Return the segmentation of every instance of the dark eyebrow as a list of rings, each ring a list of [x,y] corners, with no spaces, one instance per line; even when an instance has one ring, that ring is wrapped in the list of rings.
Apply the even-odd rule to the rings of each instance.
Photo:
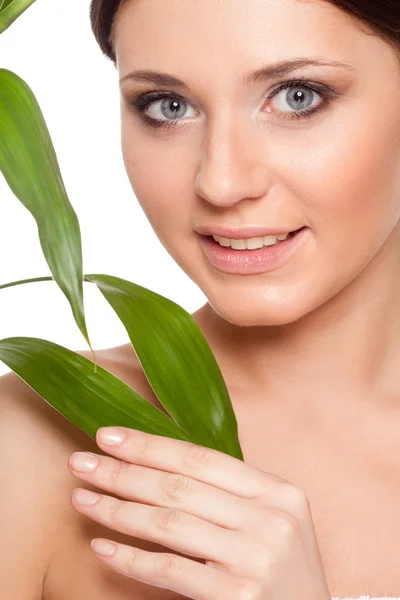
[[[330,61],[317,59],[301,58],[287,60],[266,66],[244,77],[244,83],[247,84],[266,80],[275,77],[281,77],[299,68],[310,66],[332,66],[345,68],[356,72],[355,67],[349,64],[336,61]],[[152,71],[139,70],[130,73],[120,78],[119,82],[120,84],[127,80],[152,83],[159,86],[176,86],[188,89],[188,86],[181,80],[169,74]]]

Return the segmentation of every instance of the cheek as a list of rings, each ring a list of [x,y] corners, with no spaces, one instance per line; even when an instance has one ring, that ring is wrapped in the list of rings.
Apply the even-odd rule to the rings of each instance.
[[[127,128],[122,137],[122,151],[125,167],[130,183],[139,203],[146,215],[157,236],[165,247],[169,250],[175,239],[181,243],[181,237],[190,233],[193,228],[192,222],[193,218],[191,202],[193,197],[188,176],[190,169],[183,166],[183,162],[180,158],[181,151],[175,150],[171,141],[167,141],[168,149],[164,148],[162,139],[149,139],[136,133],[129,135]],[[179,231],[181,236],[175,236]]]
[[[314,239],[298,265],[297,273],[291,272],[290,278],[280,280],[281,285],[270,292],[271,306],[275,303],[277,322],[291,322],[327,302],[352,282],[384,247],[392,248],[390,236],[400,217],[400,128],[395,119],[386,119],[362,129],[361,122],[342,124],[343,130],[334,136],[328,136],[313,147],[315,151],[308,151],[300,172],[294,177],[296,198],[300,199],[304,213],[311,226]]]
[[[287,152],[279,156],[279,164],[284,165],[280,173],[282,188],[286,188],[292,211],[300,209],[311,229],[309,242],[298,256],[280,270],[237,282],[228,276],[220,281],[204,276],[200,285],[216,311],[229,322],[243,326],[281,325],[296,321],[329,301],[347,287],[377,255],[395,227],[400,215],[400,131],[396,131],[392,120],[373,127],[361,129],[361,123],[343,124],[343,131],[319,140],[303,146],[304,152],[295,154]]]
[[[349,271],[355,274],[369,262],[382,246],[397,223],[400,213],[400,137],[399,116],[397,110],[397,115],[368,119],[366,115],[361,115],[349,122],[341,122],[340,131],[315,146],[315,151],[307,156],[312,169],[302,171],[298,192],[300,198],[308,198],[304,203],[304,210],[314,229],[319,257],[323,260],[334,260],[343,277]],[[311,187],[306,181],[312,182]]]
[[[216,311],[229,321],[241,325],[287,324],[322,305],[348,285],[376,255],[397,223],[400,213],[400,120],[394,109],[379,116],[358,112],[352,107],[347,118],[307,140],[293,153],[293,146],[278,149],[275,156],[281,170],[277,169],[283,187],[287,187],[293,213],[304,215],[304,223],[310,223],[312,239],[301,257],[283,270],[246,280],[223,276],[210,271],[193,239],[193,220],[196,210],[192,171],[195,160],[183,142],[176,145],[165,135],[165,141],[150,134],[141,135],[125,126],[122,131],[122,149],[126,171],[135,194],[158,238],[173,258],[203,291]]]

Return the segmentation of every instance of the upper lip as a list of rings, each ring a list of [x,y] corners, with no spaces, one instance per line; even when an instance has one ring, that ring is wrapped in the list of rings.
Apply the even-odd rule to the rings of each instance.
[[[214,235],[231,239],[240,239],[256,237],[273,236],[287,234],[297,230],[294,228],[290,229],[286,228],[268,228],[257,225],[244,227],[239,229],[235,229],[215,225],[217,226],[202,226],[197,228],[197,233],[204,235]]]

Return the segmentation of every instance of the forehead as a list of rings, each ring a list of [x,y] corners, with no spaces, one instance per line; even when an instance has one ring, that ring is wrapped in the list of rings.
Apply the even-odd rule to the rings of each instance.
[[[193,79],[193,72],[206,79],[208,72],[218,70],[219,77],[228,76],[234,70],[251,70],[262,59],[272,63],[297,57],[326,58],[364,63],[376,57],[377,43],[385,52],[385,46],[382,40],[367,35],[364,26],[330,3],[322,0],[167,0],[127,0],[119,13],[115,26],[115,47],[119,71],[122,76],[133,68],[153,68],[178,73],[183,78]]]

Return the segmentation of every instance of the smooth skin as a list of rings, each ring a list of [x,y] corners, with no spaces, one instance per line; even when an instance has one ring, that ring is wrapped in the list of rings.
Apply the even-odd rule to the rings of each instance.
[[[154,586],[166,588],[196,600],[294,600],[331,600],[322,564],[308,501],[302,490],[279,477],[262,471],[217,451],[190,443],[120,427],[98,429],[96,440],[100,448],[116,458],[100,456],[92,453],[73,453],[69,463],[71,474],[122,499],[78,488],[74,490],[73,505],[76,510],[102,524],[123,533],[156,542],[185,554],[206,559],[205,565],[170,553],[152,553],[108,540],[96,539],[92,541],[92,548],[99,558],[119,573]]]
[[[121,78],[121,129],[123,158],[133,190],[162,244],[181,268],[202,289],[208,301],[195,315],[213,350],[235,388],[244,390],[242,411],[278,406],[282,412],[301,407],[303,419],[324,419],[330,435],[338,431],[342,422],[397,408],[399,395],[400,321],[399,299],[400,273],[400,61],[392,46],[370,34],[343,12],[325,2],[297,0],[210,0],[201,3],[194,0],[127,0],[116,19],[115,38],[118,74]],[[126,445],[111,449],[116,459],[102,459],[91,480],[98,487],[124,497],[123,502],[101,495],[94,507],[83,507],[73,498],[74,509],[119,531],[150,537],[172,547],[215,562],[201,566],[186,559],[144,553],[119,544],[113,557],[97,557],[122,574],[199,599],[232,598],[283,600],[329,598],[305,491],[266,472],[208,451],[206,465],[193,476],[183,465],[187,445],[155,437],[146,437],[146,452],[135,452],[136,433],[129,433]],[[197,227],[204,225],[246,226],[252,224],[292,230],[308,226],[308,240],[284,267],[262,274],[244,276],[222,273],[209,264],[200,247]],[[300,75],[325,89],[325,106],[306,119],[291,119],[290,89],[271,96],[278,83]],[[245,84],[245,76],[268,64],[301,57],[342,62],[341,66],[301,67],[288,75]],[[144,110],[149,118],[176,122],[169,129],[146,126],[132,104],[143,93],[163,90],[167,99],[154,101]],[[190,492],[165,503],[164,471],[187,475]],[[125,78],[137,70],[153,70],[179,77],[186,85],[164,85]],[[126,483],[133,462],[156,471],[140,471],[145,482],[149,477],[151,493],[144,495],[142,483]],[[236,519],[232,495],[251,497],[243,522]],[[226,517],[238,534],[234,543],[230,530],[222,532],[209,522]],[[167,514],[176,518],[175,527],[159,529],[157,521]],[[169,108],[179,93],[179,119]],[[217,498],[216,515],[210,509],[218,487],[225,492]],[[206,500],[200,513],[198,507],[200,488]],[[312,105],[322,102],[322,94],[313,92]],[[89,481],[88,476],[71,469],[74,476]],[[246,581],[241,587],[236,580],[243,575]],[[198,475],[206,487],[198,488]]]
[[[400,70],[397,54],[384,40],[371,36],[345,13],[325,2],[310,0],[127,0],[117,19],[115,31],[118,78],[144,68],[171,74],[186,82],[186,88],[127,81],[121,83],[121,127],[123,160],[134,192],[166,251],[204,293],[208,301],[194,315],[222,369],[237,414],[251,490],[255,466],[269,493],[272,474],[306,492],[324,551],[325,573],[329,567],[331,590],[344,595],[399,595],[398,542],[400,532],[398,480],[399,430],[400,289]],[[63,503],[75,480],[59,468],[73,451],[97,448],[75,442],[64,419],[51,428],[49,410],[41,420],[29,396],[14,413],[14,395],[23,391],[9,379],[1,420],[3,456],[12,459],[3,489],[13,489],[13,498],[0,496],[10,550],[0,579],[21,600],[40,599],[44,571],[50,597],[78,597],[68,588],[78,580],[82,599],[117,596],[114,584],[107,589],[87,560],[84,570],[75,555],[82,542],[67,519]],[[253,276],[229,275],[215,270],[202,254],[196,229],[202,225],[245,226],[251,224],[291,229],[308,226],[308,238],[300,251],[279,270]],[[185,98],[177,126],[155,130],[144,125],[130,103],[141,93],[157,90],[178,94]],[[270,97],[277,85],[292,77],[302,77],[333,90],[331,102],[305,120],[287,118],[293,107],[292,89]],[[244,85],[243,77],[265,65],[302,56],[342,62],[350,67],[304,67],[288,75]],[[283,533],[275,553],[282,568],[293,559],[305,578],[293,597],[307,592],[310,572],[323,579],[319,570],[305,565],[305,542],[314,536],[311,524],[296,550]],[[133,360],[129,343],[114,353],[114,364],[126,364],[125,373],[132,372]],[[121,470],[131,463],[115,455],[102,461],[95,486],[112,494],[100,480],[109,459]],[[170,120],[167,101],[158,100],[146,109],[150,117]],[[205,565],[219,586],[224,574],[231,584],[236,575]],[[279,587],[283,581],[275,564],[273,583],[254,575],[250,581]],[[160,473],[159,461],[184,447],[174,443],[174,451],[155,453],[152,469]],[[127,500],[132,514],[141,503],[138,482],[130,492],[137,500]],[[242,543],[256,544],[251,527],[243,524]],[[148,501],[156,511],[162,509],[160,487]],[[243,568],[256,569],[258,555],[250,554]],[[157,556],[140,554],[143,566],[156,564]],[[189,551],[195,551],[189,530],[181,535]],[[319,104],[321,96],[308,92],[306,106]],[[264,505],[263,522],[272,523],[270,503]],[[113,560],[96,556],[96,565],[106,562],[113,574]],[[210,494],[229,473],[224,473],[208,487]],[[95,514],[87,510],[86,521],[96,523]],[[156,596],[156,587],[149,583],[149,598]],[[90,579],[97,592],[85,592]],[[73,515],[82,514],[72,499]],[[134,516],[124,526],[135,528]],[[300,517],[310,518],[304,505]],[[19,565],[24,564],[24,578],[19,575]],[[231,461],[230,477],[238,465]],[[123,597],[134,598],[129,588]],[[177,466],[171,459],[170,472]]]
[[[208,0],[202,3],[195,0],[127,0],[118,16],[115,30],[118,76],[123,77],[135,70],[150,69],[174,75],[184,81],[188,89],[125,80],[121,85],[121,129],[123,157],[130,183],[157,236],[172,257],[209,299],[197,316],[214,350],[237,380],[282,402],[300,400],[305,410],[333,410],[331,390],[335,390],[335,409],[346,415],[350,403],[362,411],[369,402],[395,399],[399,390],[400,322],[399,299],[400,283],[400,61],[392,48],[380,39],[367,34],[345,14],[326,2],[295,0]],[[305,226],[309,227],[307,243],[284,267],[268,273],[247,276],[222,273],[210,265],[201,250],[196,228],[206,224],[238,227],[254,224],[291,230]],[[165,130],[146,127],[130,104],[139,94],[156,90],[178,93],[185,98],[177,124]],[[301,76],[332,89],[337,96],[325,108],[306,119],[287,118],[293,111],[293,88],[265,101],[281,81]],[[243,77],[267,64],[299,57],[340,61],[350,67],[303,67],[286,76],[245,85]],[[167,101],[156,100],[145,111],[154,118],[173,121]],[[303,106],[318,105],[322,99],[314,93]]]

